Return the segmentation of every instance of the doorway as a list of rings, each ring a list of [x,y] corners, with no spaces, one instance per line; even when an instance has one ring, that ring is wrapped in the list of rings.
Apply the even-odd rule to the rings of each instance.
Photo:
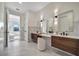
[[[14,12],[14,13],[9,10],[6,10],[5,18],[4,25],[5,30],[3,31],[5,31],[4,36],[4,46],[7,47],[8,47],[8,44],[10,47],[10,44],[15,45],[16,45],[16,44],[21,42],[21,40],[24,41],[28,40],[28,31],[27,33],[28,29],[28,25],[24,25],[27,24],[28,24],[28,20],[25,21],[26,17],[24,17],[29,15],[24,14],[20,14],[16,12]],[[11,43],[14,42],[13,44]],[[27,19],[28,19],[28,18],[27,17]],[[17,43],[17,41],[18,41],[18,42]]]
[[[17,40],[20,40],[20,16],[19,16],[12,14],[8,14],[8,21],[7,19],[8,25],[8,29],[7,27],[8,31],[8,43],[11,42],[13,42]]]

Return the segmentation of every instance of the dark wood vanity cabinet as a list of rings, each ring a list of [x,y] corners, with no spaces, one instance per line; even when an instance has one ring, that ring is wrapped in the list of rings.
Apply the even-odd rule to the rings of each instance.
[[[65,51],[79,56],[79,39],[68,38],[66,37],[53,36],[51,38],[51,46],[58,48]]]
[[[31,37],[33,42],[37,43],[37,41],[38,35],[34,33],[31,33]]]

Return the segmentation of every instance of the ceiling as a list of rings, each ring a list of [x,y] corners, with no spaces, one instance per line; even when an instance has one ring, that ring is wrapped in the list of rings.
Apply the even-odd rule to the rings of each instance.
[[[31,11],[35,11],[33,12],[41,10],[42,8],[46,6],[49,2],[22,2],[21,4],[17,2],[7,2],[6,5],[7,7],[15,11],[23,13],[26,11],[30,10]],[[16,11],[16,9],[17,9],[17,10]]]

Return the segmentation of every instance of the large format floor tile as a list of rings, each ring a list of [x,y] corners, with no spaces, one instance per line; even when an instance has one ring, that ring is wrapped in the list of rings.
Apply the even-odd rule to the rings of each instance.
[[[48,48],[47,50],[43,51],[38,50],[37,46],[38,45],[32,42],[26,43],[28,42],[24,41],[14,40],[16,41],[9,42],[9,46],[6,48],[1,48],[2,46],[0,44],[0,49],[1,47],[0,52],[0,56],[69,56],[69,55],[61,51],[59,51],[53,48]]]

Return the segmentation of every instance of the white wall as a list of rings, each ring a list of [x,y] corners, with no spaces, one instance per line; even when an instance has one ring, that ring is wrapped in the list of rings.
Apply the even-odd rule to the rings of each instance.
[[[1,3],[0,1],[0,22],[2,22],[4,26],[4,4],[5,3]],[[0,38],[5,38],[3,37],[4,33],[4,27],[1,29],[0,27]]]
[[[31,33],[39,31],[40,33],[40,21],[39,14],[40,13],[36,12],[29,11],[29,15],[28,24],[28,40],[31,41]]]
[[[38,16],[40,15],[36,12],[29,11],[29,16],[28,25],[30,29],[31,27],[33,32],[40,31],[39,29],[40,23],[39,24],[40,18]]]
[[[3,21],[4,9],[4,3],[0,2],[0,21]]]

